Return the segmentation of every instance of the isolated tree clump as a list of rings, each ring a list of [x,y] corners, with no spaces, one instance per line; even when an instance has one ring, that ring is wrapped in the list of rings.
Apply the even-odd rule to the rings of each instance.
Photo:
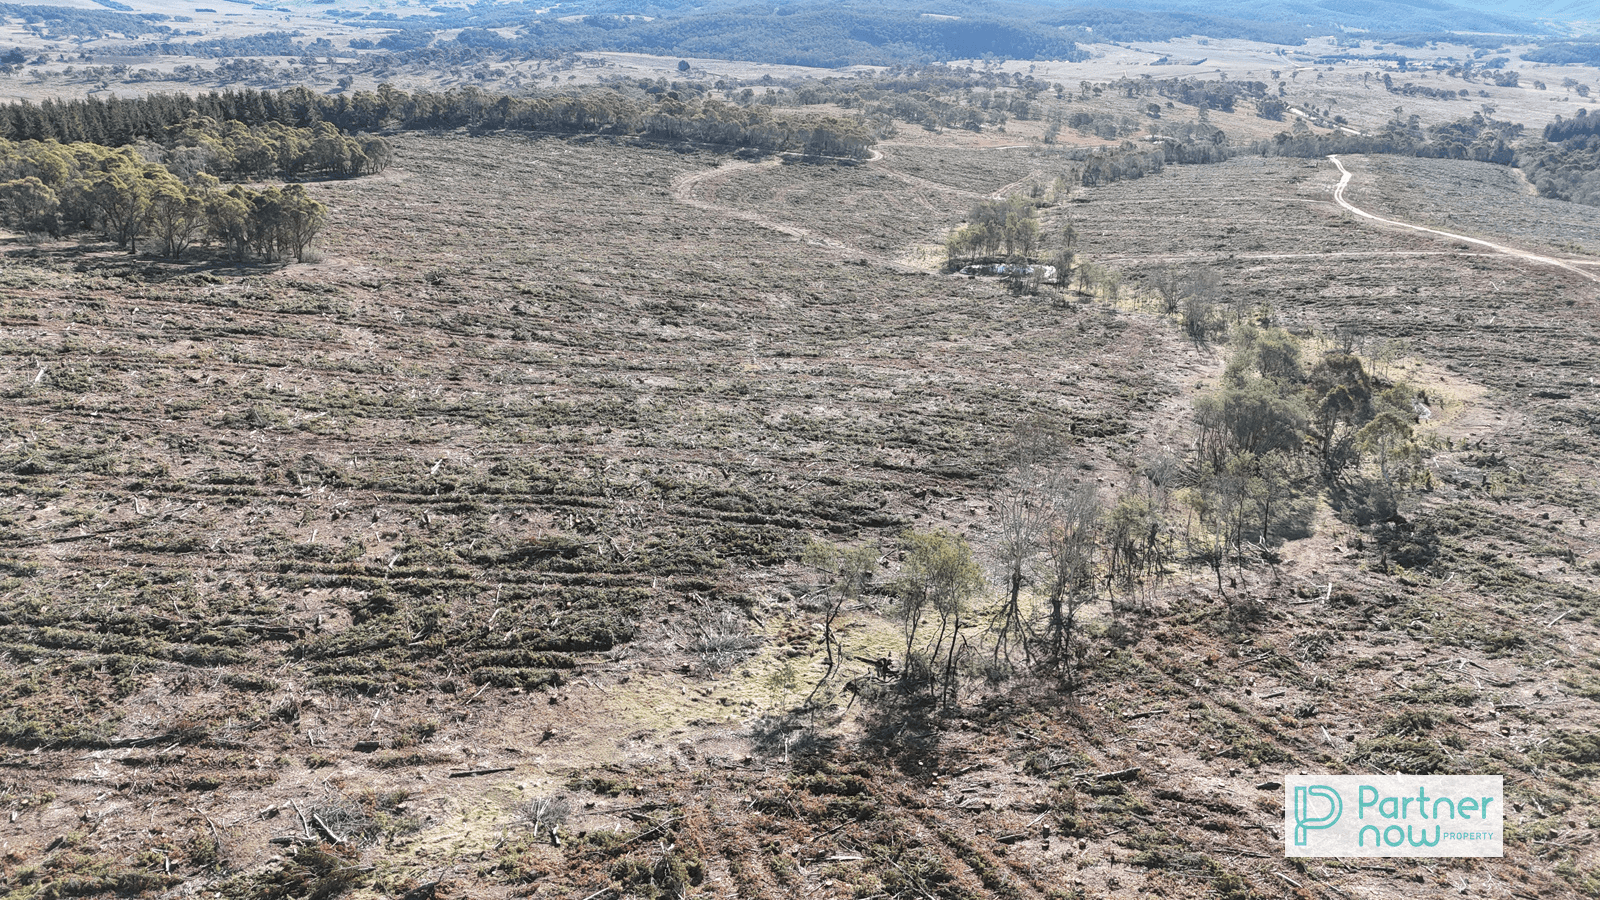
[[[903,560],[897,583],[899,599],[896,610],[905,638],[905,658],[904,677],[913,683],[924,681],[937,689],[937,697],[948,707],[956,698],[956,664],[958,655],[966,645],[960,631],[969,624],[962,618],[968,614],[971,602],[984,587],[982,572],[966,539],[949,531],[940,529],[927,532],[908,532],[903,539]],[[938,631],[933,640],[921,650],[915,649],[923,618],[931,613],[938,618]]]
[[[991,200],[979,202],[970,210],[967,224],[950,236],[946,243],[947,261],[952,266],[988,258],[1000,257],[1020,263],[1029,262],[1038,248],[1041,237],[1037,208],[1033,200],[1016,194],[1004,200]]]
[[[877,566],[878,552],[876,547],[843,548],[823,541],[810,540],[803,554],[802,562],[817,571],[820,577],[819,593],[823,601],[823,639],[827,656],[827,670],[822,680],[826,682],[846,660],[844,647],[834,630],[835,621],[846,604],[860,600],[870,586]]]
[[[1300,340],[1282,329],[1246,323],[1235,329],[1221,384],[1195,399],[1196,448],[1182,497],[1193,518],[1185,534],[1192,561],[1214,570],[1220,591],[1224,564],[1246,565],[1251,557],[1271,558],[1269,548],[1288,534],[1308,528],[1310,500],[1325,489],[1336,510],[1361,526],[1394,517],[1401,501],[1422,479],[1419,463],[1426,450],[1415,429],[1421,401],[1418,391],[1403,383],[1380,383],[1352,348],[1353,340],[1326,352],[1307,369]]]

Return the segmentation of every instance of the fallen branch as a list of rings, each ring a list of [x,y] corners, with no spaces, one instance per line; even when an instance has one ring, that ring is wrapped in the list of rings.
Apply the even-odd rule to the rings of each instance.
[[[312,821],[332,840],[335,845],[340,845],[344,843],[344,839],[332,830],[321,818],[319,814],[313,813],[311,817]]]
[[[1096,773],[1093,777],[1099,781],[1130,781],[1136,779],[1142,771],[1142,767],[1136,766],[1126,769],[1102,773]]]
[[[1227,847],[1213,846],[1206,848],[1208,852],[1221,855],[1248,856],[1255,858],[1280,858],[1241,848],[1235,847]]]
[[[817,840],[831,835],[852,824],[859,824],[853,820],[847,820],[847,821],[830,829],[827,831],[813,836],[806,839],[805,843],[811,843]]]
[[[462,778],[509,772],[514,771],[514,767],[494,767],[452,772],[447,773],[449,778]]]
[[[206,813],[196,808],[188,808],[202,817],[208,825],[213,836],[217,857],[221,857],[223,847],[219,832],[216,826]]]
[[[637,835],[622,843],[619,847],[626,846],[642,839],[654,833],[663,829],[679,819],[674,816],[667,819],[661,823],[648,830]]]
[[[290,802],[302,822],[303,834],[306,838],[311,838],[311,830],[310,825],[304,813],[292,799]]]

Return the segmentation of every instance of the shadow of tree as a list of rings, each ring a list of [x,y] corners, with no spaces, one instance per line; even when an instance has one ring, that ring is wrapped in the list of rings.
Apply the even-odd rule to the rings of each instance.
[[[843,720],[838,710],[813,707],[797,707],[787,711],[763,716],[756,720],[750,731],[752,749],[755,754],[769,758],[780,757],[790,762],[798,758],[831,756],[840,748],[840,738],[832,729]]]

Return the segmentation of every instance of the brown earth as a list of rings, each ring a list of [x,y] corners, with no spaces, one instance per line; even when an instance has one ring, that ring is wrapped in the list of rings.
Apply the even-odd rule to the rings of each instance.
[[[1070,211],[1084,254],[1138,282],[1169,264],[1212,266],[1230,293],[1315,336],[1358,325],[1365,348],[1437,397],[1432,487],[1408,513],[1434,542],[1432,559],[1406,570],[1381,561],[1324,508],[1315,533],[1284,545],[1281,565],[1236,572],[1225,597],[1207,573],[1182,569],[1094,611],[1092,664],[1078,693],[1026,677],[991,685],[974,671],[952,716],[839,694],[813,714],[791,713],[823,670],[814,579],[796,561],[807,538],[879,545],[887,581],[904,528],[952,527],[987,547],[1005,444],[1019,422],[1046,422],[1063,436],[1059,463],[1113,499],[1153,453],[1188,446],[1188,402],[1219,369],[1219,348],[1193,345],[1135,291],[1118,298],[1024,296],[913,265],[979,196],[1055,177],[1062,161],[1048,152],[889,144],[866,166],[728,165],[712,156],[581,140],[401,135],[383,176],[311,186],[332,210],[318,263],[249,271],[132,259],[107,248],[12,245],[3,281],[0,638],[0,867],[17,897],[194,887],[230,895],[605,896],[682,890],[692,896],[1566,896],[1596,889],[1594,765],[1597,534],[1594,288],[1571,273],[1365,224],[1336,209],[1327,161],[1239,159],[1096,189],[1045,214],[1053,227]],[[1421,766],[1507,776],[1506,859],[1293,863],[1281,852],[1283,772]],[[1460,163],[1352,159],[1352,201],[1394,218],[1474,217],[1474,234],[1577,254],[1561,228],[1494,230],[1486,205],[1538,220],[1537,201],[1510,184],[1451,194]],[[871,597],[842,621],[847,653],[872,657],[898,645],[884,598]],[[530,827],[538,798],[571,803],[560,848]]]

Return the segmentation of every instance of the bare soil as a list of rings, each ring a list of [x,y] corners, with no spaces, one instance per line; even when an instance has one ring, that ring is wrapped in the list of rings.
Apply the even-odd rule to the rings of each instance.
[[[364,896],[646,895],[665,882],[696,896],[1175,896],[1560,897],[1593,890],[1600,808],[1593,793],[1600,510],[1592,485],[1597,442],[1594,287],[1571,273],[1364,224],[1334,207],[1329,162],[1243,159],[1097,188],[1046,213],[1052,228],[1071,215],[1086,257],[1139,281],[1169,264],[1212,266],[1230,293],[1313,335],[1358,325],[1364,347],[1437,397],[1432,487],[1411,511],[1435,555],[1408,568],[1386,564],[1325,509],[1317,533],[1286,544],[1281,565],[1232,573],[1229,590],[1190,570],[1094,610],[1094,660],[1078,693],[1028,679],[989,685],[976,672],[949,717],[837,693],[814,715],[791,713],[822,670],[813,580],[796,562],[806,538],[879,543],[888,578],[904,528],[951,527],[985,545],[1006,438],[1020,421],[1045,421],[1063,434],[1060,464],[1113,498],[1153,452],[1187,447],[1189,399],[1219,371],[1219,348],[1192,344],[1142,297],[1024,296],[910,263],[980,196],[1054,177],[1050,153],[906,143],[864,166],[728,165],[714,156],[598,141],[403,134],[384,176],[310,186],[332,211],[318,263],[248,271],[131,258],[107,248],[12,244],[0,275],[3,421],[0,617],[0,872],[17,896],[199,888],[241,897],[297,897],[345,883]],[[1506,859],[1290,864],[1281,853],[1282,773],[1419,767],[1507,776]],[[1497,221],[1537,223],[1544,200],[1458,164],[1352,160],[1355,196],[1397,218],[1459,216],[1500,240],[1580,251],[1586,231]],[[871,657],[897,644],[881,597],[844,619],[847,652]],[[561,847],[533,830],[529,800],[570,802]],[[307,834],[343,862],[324,871],[287,847]]]

